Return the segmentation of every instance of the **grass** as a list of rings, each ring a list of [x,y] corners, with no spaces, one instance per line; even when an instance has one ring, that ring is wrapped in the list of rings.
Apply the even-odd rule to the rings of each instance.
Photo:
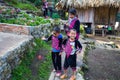
[[[40,50],[38,49],[43,48],[47,50],[50,50],[50,46],[44,42],[39,39],[35,39],[34,45],[33,49],[28,50],[28,53],[24,54],[24,56],[22,60],[20,65],[15,68],[12,72],[12,76],[11,80],[37,80],[39,79],[38,78],[40,79],[38,80],[46,80],[50,77],[49,76],[51,68],[51,59],[50,54],[46,54],[46,60],[45,58],[44,62],[41,63],[38,70],[39,71],[39,75],[38,76],[34,76],[33,77],[32,72],[30,68],[30,65],[35,56],[35,54]],[[37,77],[38,77],[37,79],[34,78]],[[49,68],[48,66],[49,64]]]
[[[30,10],[37,11],[38,10],[37,7],[36,7],[31,3],[27,1],[26,3],[21,2],[17,0],[10,0],[12,1],[8,0],[5,0],[5,2],[6,2],[10,5],[14,7],[19,8],[23,10]]]
[[[39,75],[40,77],[41,75],[40,80],[48,80],[48,79],[50,72],[49,70],[51,69],[51,61],[50,63],[51,59],[50,53],[47,57],[46,55],[47,59],[47,60],[42,63],[41,66],[40,68],[39,66]]]
[[[24,10],[32,10],[36,11],[37,9],[34,5],[30,4],[23,3],[19,3],[19,4],[13,6]]]

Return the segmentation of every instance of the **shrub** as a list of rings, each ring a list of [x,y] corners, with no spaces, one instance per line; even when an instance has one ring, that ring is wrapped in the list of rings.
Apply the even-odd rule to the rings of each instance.
[[[53,19],[57,19],[60,18],[59,14],[57,13],[53,13],[52,17]]]
[[[84,35],[85,34],[84,25],[82,23],[80,26],[80,33]]]

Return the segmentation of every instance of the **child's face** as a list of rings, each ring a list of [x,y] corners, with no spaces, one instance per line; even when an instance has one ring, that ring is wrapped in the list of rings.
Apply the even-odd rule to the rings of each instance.
[[[76,31],[71,30],[69,34],[69,35],[71,39],[75,39],[76,35]]]
[[[53,35],[56,37],[59,36],[60,33],[53,31]]]
[[[69,18],[74,18],[76,16],[70,13],[69,14]]]

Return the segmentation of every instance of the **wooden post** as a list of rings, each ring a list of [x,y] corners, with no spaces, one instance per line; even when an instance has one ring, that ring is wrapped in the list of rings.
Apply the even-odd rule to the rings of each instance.
[[[93,36],[95,36],[95,24],[93,21],[92,27],[93,26],[92,30],[93,28]]]
[[[111,6],[109,7],[108,16],[108,26],[110,26],[110,16]]]
[[[93,13],[94,17],[93,15],[94,19],[92,24],[93,36],[95,36],[95,8],[93,8]]]
[[[102,29],[102,37],[105,37],[105,29]]]

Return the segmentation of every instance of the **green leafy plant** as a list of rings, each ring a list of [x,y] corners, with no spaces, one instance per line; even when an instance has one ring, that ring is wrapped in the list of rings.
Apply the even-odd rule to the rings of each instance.
[[[53,13],[52,17],[53,19],[57,19],[60,18],[59,14],[57,13]]]
[[[19,13],[22,15],[16,18],[12,18],[8,19],[3,17],[1,14],[0,18],[1,16],[0,21],[2,23],[16,24],[23,25],[33,26],[37,26],[41,24],[51,23],[50,22],[50,20],[42,18],[43,17],[33,16],[26,13]]]

